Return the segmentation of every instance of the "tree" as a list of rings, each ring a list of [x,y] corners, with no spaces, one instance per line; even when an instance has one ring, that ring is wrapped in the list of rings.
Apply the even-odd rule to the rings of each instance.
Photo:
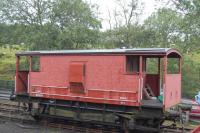
[[[182,41],[182,36],[184,36],[182,29],[181,24],[183,20],[181,14],[180,14],[176,12],[171,9],[167,8],[164,8],[160,9],[149,17],[145,22],[144,24],[145,30],[149,30],[153,32],[151,33],[154,33],[154,38],[152,38],[153,40],[147,42],[151,42],[152,43],[151,46],[158,47],[178,47],[180,48],[183,43],[181,43]]]
[[[183,38],[185,45],[183,48],[184,48],[184,52],[185,50],[188,54],[188,52],[198,50],[200,49],[199,40],[200,42],[200,15],[199,17],[200,9],[200,1],[198,0],[176,0],[178,1],[172,0],[174,5],[175,5],[175,10],[180,13],[184,16],[182,23],[182,27],[184,34],[184,38]]]
[[[124,46],[129,47],[131,44],[134,48],[134,46],[133,42],[132,45],[130,40],[131,34],[130,36],[131,32],[131,25],[137,25],[138,23],[138,19],[139,21],[138,17],[141,13],[142,9],[142,5],[139,4],[138,0],[130,0],[127,4],[127,1],[121,0],[116,1],[118,2],[119,8],[118,14],[119,16],[114,16],[117,17],[120,19],[124,20],[124,22],[123,26],[120,27],[124,27],[122,31],[124,31],[121,33],[125,35],[124,36],[123,40]],[[117,15],[117,14],[118,13],[114,14]],[[122,17],[119,17],[120,15]],[[123,21],[122,22],[123,24]]]
[[[72,49],[73,48],[82,48],[87,47],[88,44],[96,44],[98,39],[98,31],[101,26],[101,24],[99,20],[95,17],[92,11],[89,7],[89,5],[85,3],[80,0],[67,0],[69,1],[63,0],[59,0],[54,6],[53,11],[54,15],[53,13],[54,22],[60,29],[61,34],[59,39],[59,43],[61,48],[65,48],[67,44],[68,43],[72,43],[73,45]],[[63,37],[66,36],[68,37]]]
[[[108,19],[110,27],[109,31],[105,31],[110,33],[109,34],[105,33],[109,37],[106,37],[109,42],[110,43],[115,47],[138,47],[129,39],[131,39],[133,34],[130,32],[134,32],[133,29],[138,26],[138,22],[139,20],[138,16],[142,13],[142,4],[137,0],[127,0],[129,1],[121,0],[116,0],[116,8],[115,8],[112,13],[109,9],[108,12]],[[112,14],[114,15],[111,15]]]
[[[1,17],[0,22],[11,26],[14,25],[20,25],[21,29],[23,29],[23,32],[17,34],[23,34],[23,38],[20,43],[24,43],[29,45],[33,49],[61,49],[66,48],[71,49],[75,48],[94,47],[90,45],[98,43],[98,37],[99,29],[101,24],[89,5],[81,0],[30,0],[2,0],[0,4],[1,4],[2,8],[0,10],[0,15]],[[18,36],[14,36],[14,38],[18,38]]]
[[[49,21],[49,19],[51,12],[51,8],[53,4],[53,0],[16,0],[2,0],[1,2],[2,8],[0,9],[1,11],[1,22],[5,22],[11,24],[16,24],[14,23],[29,25],[43,25],[44,23]]]

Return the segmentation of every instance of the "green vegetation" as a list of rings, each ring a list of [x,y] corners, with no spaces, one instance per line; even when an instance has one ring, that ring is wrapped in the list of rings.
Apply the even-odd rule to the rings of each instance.
[[[0,47],[0,80],[14,80],[15,68],[15,53],[19,51],[25,50],[24,46],[20,45],[7,45]]]
[[[200,91],[199,87],[200,85],[200,53],[196,52],[192,52],[191,54],[188,54],[184,56],[184,61],[183,70],[182,74],[183,73],[182,79],[183,79],[183,96],[187,97],[194,98],[194,95],[197,95],[197,92]]]
[[[76,49],[107,48],[116,48],[125,47],[129,48],[142,47],[171,47],[179,49],[183,54],[184,59],[183,72],[183,96],[192,97],[199,91],[200,81],[200,29],[200,1],[198,0],[169,0],[169,5],[159,9],[155,12],[141,24],[139,23],[139,19],[143,10],[142,5],[136,0],[128,0],[125,2],[122,0],[116,0],[119,6],[112,12],[108,9],[109,23],[109,28],[105,31],[101,31],[101,20],[99,16],[98,6],[86,2],[82,0],[5,0],[1,0],[0,5],[0,80],[13,80],[13,76],[15,71],[15,60],[14,53],[18,51],[27,50],[43,50]]]

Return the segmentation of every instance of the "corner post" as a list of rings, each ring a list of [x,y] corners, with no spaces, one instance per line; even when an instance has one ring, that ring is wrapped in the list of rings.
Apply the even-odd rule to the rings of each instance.
[[[32,70],[32,56],[29,56],[29,72],[33,71]]]
[[[181,75],[182,71],[182,58],[180,56],[179,61],[179,72]]]
[[[160,77],[161,73],[160,71],[161,71],[160,63],[161,63],[160,59],[161,60],[159,56],[158,61],[158,67],[157,65],[158,69],[158,87],[159,91],[158,89],[159,93],[160,96],[160,88],[161,90],[160,85],[161,87],[160,83],[160,79],[161,75]]]
[[[16,73],[20,72],[19,71],[19,68],[20,56],[16,56]]]
[[[19,69],[20,65],[19,67],[20,63],[20,56],[16,56],[16,67],[15,80],[15,92],[13,93],[17,94],[18,92],[18,84],[17,86],[18,81],[19,71],[20,67]]]
[[[167,56],[168,55],[164,56],[164,63],[163,61],[164,65],[163,63],[164,67],[164,68],[163,72],[164,70],[163,75],[163,103],[165,106],[166,96],[165,98],[166,90],[166,85],[167,71],[167,64],[168,66],[167,60]]]
[[[143,87],[144,83],[143,74],[143,60],[142,56],[139,56],[139,77],[140,83],[139,81],[140,85],[138,86],[140,86],[139,90],[140,90],[138,95],[140,96],[139,100],[141,100],[143,99]],[[137,101],[139,102],[141,101]]]
[[[29,69],[28,78],[27,91],[28,95],[30,92],[30,73],[32,70],[32,56],[29,56]]]

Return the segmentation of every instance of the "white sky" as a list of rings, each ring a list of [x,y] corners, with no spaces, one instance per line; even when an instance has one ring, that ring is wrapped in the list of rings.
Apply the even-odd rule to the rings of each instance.
[[[117,7],[116,0],[85,0],[90,2],[91,2],[91,3],[99,5],[99,9],[100,15],[99,15],[102,20],[102,29],[105,30],[109,28],[109,26],[108,19],[109,21],[108,9],[111,13],[112,16],[112,11]],[[164,6],[166,5],[162,2],[166,2],[168,0],[140,0],[138,1],[144,3],[144,8],[142,16],[139,18],[141,22],[147,18],[155,11],[156,11],[156,9],[160,7]],[[130,0],[126,0],[128,1]]]

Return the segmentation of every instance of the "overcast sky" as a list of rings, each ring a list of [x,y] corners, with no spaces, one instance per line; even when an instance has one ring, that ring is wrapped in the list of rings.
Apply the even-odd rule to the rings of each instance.
[[[112,11],[116,8],[117,4],[116,5],[116,0],[85,0],[88,1],[92,3],[97,4],[99,5],[100,17],[102,20],[102,26],[103,30],[108,29],[109,27],[108,19],[109,20],[108,10]],[[164,6],[165,5],[161,2],[164,2],[168,0],[140,0],[138,1],[144,3],[144,9],[143,14],[140,18],[140,20],[141,22],[147,18],[149,16],[155,11],[156,11],[157,8]],[[125,0],[128,1],[130,0]]]

